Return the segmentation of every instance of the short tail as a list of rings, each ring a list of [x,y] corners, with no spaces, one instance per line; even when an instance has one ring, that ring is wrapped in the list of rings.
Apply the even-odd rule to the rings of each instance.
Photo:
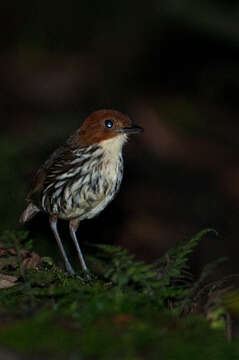
[[[33,218],[40,210],[39,208],[32,203],[29,203],[28,205],[21,215],[19,219],[19,221],[22,225],[23,224]]]

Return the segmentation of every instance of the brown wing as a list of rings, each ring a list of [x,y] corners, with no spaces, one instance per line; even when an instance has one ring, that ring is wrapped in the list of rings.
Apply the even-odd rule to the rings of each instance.
[[[40,200],[40,196],[41,192],[50,180],[49,175],[58,173],[64,169],[66,170],[71,166],[66,164],[69,164],[69,160],[72,160],[72,153],[68,146],[64,146],[57,149],[50,157],[39,169],[36,174],[34,178],[29,192],[28,193],[26,198],[27,202],[32,202],[38,205]]]
[[[73,157],[69,147],[65,146],[64,147],[58,148],[50,157],[39,169],[36,174],[33,180],[30,190],[27,195],[26,200],[28,204],[26,208],[21,215],[19,220],[22,224],[28,221],[32,218],[39,212],[41,207],[40,204],[41,192],[49,181],[48,176],[55,173],[59,172],[60,168],[62,172],[64,168],[64,165],[66,170],[69,165],[67,167],[67,160],[69,160]]]

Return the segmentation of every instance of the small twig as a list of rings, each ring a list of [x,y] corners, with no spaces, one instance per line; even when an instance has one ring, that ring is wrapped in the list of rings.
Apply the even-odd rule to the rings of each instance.
[[[14,245],[16,252],[17,257],[17,261],[19,268],[21,278],[22,277],[24,285],[23,290],[25,294],[25,296],[29,298],[30,306],[32,309],[34,304],[34,299],[33,295],[31,291],[31,285],[30,281],[26,279],[25,270],[23,264],[21,252],[21,250],[17,236],[14,236]]]
[[[228,342],[231,342],[232,340],[232,320],[230,315],[229,312],[226,312],[226,325],[225,332],[226,330],[226,335]]]
[[[24,266],[23,268],[22,261],[21,250],[19,244],[19,242],[16,236],[14,236],[14,245],[16,252],[17,257],[17,261],[19,268],[20,274],[25,284],[26,281],[25,276]]]

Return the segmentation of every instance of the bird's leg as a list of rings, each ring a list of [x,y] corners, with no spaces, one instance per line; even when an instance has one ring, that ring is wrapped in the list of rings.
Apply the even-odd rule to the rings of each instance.
[[[87,275],[87,279],[90,280],[91,278],[87,267],[82,253],[77,239],[76,232],[78,228],[80,220],[76,218],[77,219],[74,219],[70,220],[69,225],[69,229],[71,237],[76,247],[77,252],[82,268],[86,273]]]
[[[72,275],[76,274],[72,267],[68,259],[67,255],[65,251],[61,240],[57,229],[57,217],[53,215],[54,216],[51,216],[49,220],[50,220],[50,225],[53,232],[59,248],[64,259],[65,265],[68,272]]]

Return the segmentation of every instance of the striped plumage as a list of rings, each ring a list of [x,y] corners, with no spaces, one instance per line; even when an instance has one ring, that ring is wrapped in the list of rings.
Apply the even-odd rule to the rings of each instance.
[[[28,206],[20,217],[20,222],[24,223],[29,220],[40,211],[46,212],[50,218],[50,223],[63,256],[68,271],[73,275],[74,272],[65,253],[56,227],[57,219],[62,219],[69,220],[70,224],[70,231],[72,238],[76,245],[79,257],[84,270],[87,270],[86,266],[77,241],[75,233],[81,220],[92,218],[102,211],[114,197],[118,191],[120,186],[123,174],[123,167],[122,148],[127,139],[128,133],[135,133],[139,132],[141,128],[132,126],[131,121],[127,116],[119,112],[112,110],[100,110],[90,115],[85,121],[81,128],[76,131],[67,141],[65,145],[57,149],[50,157],[40,168],[37,173],[27,197]]]
[[[108,161],[108,153],[104,150],[103,146],[97,145],[86,146],[75,150],[71,150],[66,148],[60,148],[53,154],[54,162],[49,164],[48,160],[44,165],[41,170],[47,171],[47,175],[44,182],[44,187],[42,191],[39,203],[39,207],[49,214],[58,214],[58,217],[66,220],[78,217],[82,220],[91,218],[98,214],[115,196],[119,189],[123,174],[123,162],[121,150],[115,157],[111,155]],[[34,193],[29,192],[29,200]]]

